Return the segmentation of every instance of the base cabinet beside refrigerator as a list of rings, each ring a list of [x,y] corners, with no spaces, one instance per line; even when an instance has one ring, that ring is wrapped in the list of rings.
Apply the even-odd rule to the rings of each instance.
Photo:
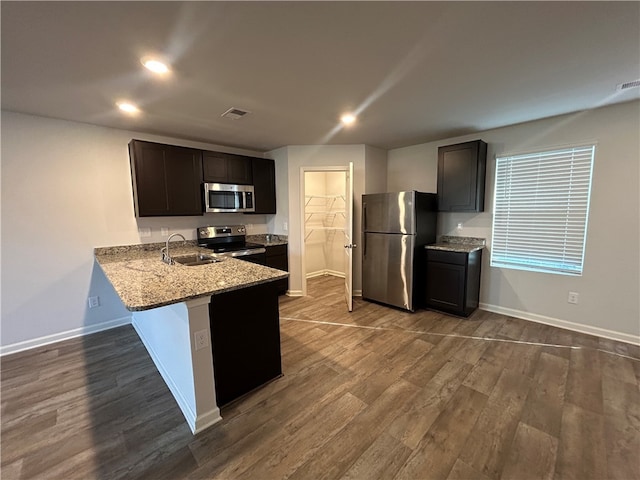
[[[425,295],[427,308],[432,309],[459,316],[467,317],[479,306],[479,294],[482,251],[478,250],[470,253],[426,249],[426,284]]]

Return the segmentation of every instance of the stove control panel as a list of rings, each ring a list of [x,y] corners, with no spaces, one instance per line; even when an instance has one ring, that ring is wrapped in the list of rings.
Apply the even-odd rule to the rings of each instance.
[[[199,227],[197,230],[197,239],[214,238],[237,236],[246,236],[246,229],[244,225],[233,225],[231,226],[217,226]]]

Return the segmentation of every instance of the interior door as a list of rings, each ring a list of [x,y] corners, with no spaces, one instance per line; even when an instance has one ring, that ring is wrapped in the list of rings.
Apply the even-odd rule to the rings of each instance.
[[[350,313],[353,309],[353,250],[356,246],[353,242],[353,163],[349,162],[349,170],[346,174],[345,197],[345,226],[344,230],[345,240],[344,253],[345,251],[345,296],[348,310]]]

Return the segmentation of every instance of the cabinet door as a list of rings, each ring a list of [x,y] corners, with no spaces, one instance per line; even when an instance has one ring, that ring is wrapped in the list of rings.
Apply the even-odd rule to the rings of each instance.
[[[426,301],[428,306],[437,309],[460,314],[464,312],[465,285],[466,271],[466,266],[435,262],[427,262],[427,270]]]
[[[439,148],[438,153],[438,211],[459,211],[480,212],[484,210],[484,195],[486,164],[486,143],[479,140]]]
[[[252,158],[252,164],[254,188],[254,198],[255,210],[254,214],[276,214],[275,171],[275,165],[274,160],[257,158]]]
[[[287,245],[278,245],[274,246],[266,247],[266,264],[267,266],[288,272],[288,264]],[[285,294],[288,289],[289,283],[288,278],[274,282],[277,286],[279,294]]]
[[[202,180],[202,165],[201,154],[199,150],[134,140],[129,144],[134,200],[135,215],[139,217],[152,216],[172,216],[203,215],[201,186]]]
[[[203,151],[203,176],[205,182],[216,183],[244,184],[248,185],[252,185],[252,162],[250,157],[219,152]]]

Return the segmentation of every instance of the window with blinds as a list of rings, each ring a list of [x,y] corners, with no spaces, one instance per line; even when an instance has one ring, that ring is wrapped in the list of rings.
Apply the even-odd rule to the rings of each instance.
[[[595,144],[558,150],[500,157],[496,159],[496,169],[491,266],[545,272],[578,275],[582,275]]]

